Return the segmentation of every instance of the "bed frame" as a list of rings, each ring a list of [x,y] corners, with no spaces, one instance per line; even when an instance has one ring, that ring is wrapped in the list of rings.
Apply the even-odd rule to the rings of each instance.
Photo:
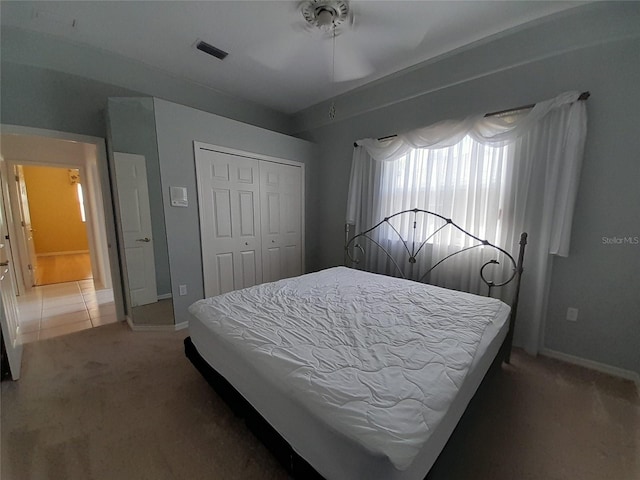
[[[354,250],[365,254],[363,243],[370,242],[385,252],[397,269],[397,274],[406,279],[404,272],[384,247],[373,238],[374,231],[386,223],[397,233],[408,254],[410,267],[417,262],[416,257],[431,238],[445,227],[455,228],[479,243],[453,253],[438,261],[423,275],[421,279],[449,258],[464,251],[481,246],[491,247],[504,256],[512,265],[512,274],[505,280],[498,282],[488,279],[484,269],[500,262],[495,258],[483,264],[480,268],[479,273],[484,283],[488,286],[489,296],[494,287],[500,287],[515,281],[515,293],[511,307],[510,326],[506,337],[485,378],[478,389],[482,389],[488,376],[499,368],[503,361],[509,363],[520,285],[525,247],[527,242],[527,233],[522,233],[520,240],[520,247],[517,261],[505,250],[475,236],[467,232],[452,221],[438,214],[420,209],[413,209],[399,212],[386,218],[370,229],[351,237],[349,235],[350,226],[346,225],[345,254],[345,264],[350,262],[352,266],[360,264],[361,260],[353,255]],[[253,407],[231,384],[202,358],[188,336],[184,341],[186,356],[236,415],[244,419],[246,424],[254,434],[271,452],[293,478],[303,480],[324,480],[306,460],[296,453],[292,447]],[[417,241],[415,235],[418,215],[432,215],[442,220],[443,224],[425,239]],[[414,215],[413,237],[410,241],[403,238],[389,221],[401,215]]]
[[[514,282],[514,295],[510,304],[511,308],[509,330],[501,351],[505,362],[509,363],[518,304],[524,256],[528,233],[521,233],[517,260],[506,250],[465,230],[450,219],[431,211],[415,208],[398,212],[383,219],[372,227],[353,236],[349,235],[352,225],[345,224],[344,264],[356,268],[360,267],[368,247],[376,249],[383,254],[392,268],[391,274],[399,276],[404,279],[414,277],[413,271],[420,255],[426,250],[425,246],[439,233],[447,228],[459,231],[476,243],[453,252],[434,262],[416,281],[424,282],[434,270],[452,257],[480,247],[490,248],[510,266],[511,272],[507,278],[499,281],[489,278],[488,267],[501,264],[497,257],[479,265],[478,272],[481,280],[487,287],[487,297],[491,296],[494,288],[502,287]],[[376,233],[387,227],[390,232],[394,232],[407,254],[408,275],[389,250],[376,239]],[[423,238],[418,238],[417,225],[430,218],[436,219],[436,227]],[[411,225],[409,239],[405,238],[391,222],[395,219],[402,219],[406,216]]]

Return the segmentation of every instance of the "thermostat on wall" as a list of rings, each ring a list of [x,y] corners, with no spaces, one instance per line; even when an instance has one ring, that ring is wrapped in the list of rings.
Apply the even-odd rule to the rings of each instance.
[[[174,187],[170,187],[170,192],[171,206],[178,207],[188,207],[187,188],[185,187]]]

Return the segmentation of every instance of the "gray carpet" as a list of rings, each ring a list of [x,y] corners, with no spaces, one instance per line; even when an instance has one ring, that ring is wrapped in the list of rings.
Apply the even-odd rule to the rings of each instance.
[[[44,479],[112,480],[215,479],[287,479],[287,474],[217,396],[183,354],[182,341],[187,332],[167,333],[131,332],[124,324],[113,324],[25,346],[22,379],[18,382],[1,382],[1,472],[3,480]],[[432,480],[481,479],[594,479],[637,480],[640,476],[640,403],[635,384],[546,358],[534,359],[516,350],[511,366],[506,366],[486,383],[428,477]]]

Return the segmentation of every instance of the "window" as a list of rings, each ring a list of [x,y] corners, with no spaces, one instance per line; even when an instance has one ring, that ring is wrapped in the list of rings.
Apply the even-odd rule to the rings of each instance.
[[[421,208],[443,215],[482,238],[491,240],[501,237],[504,206],[507,197],[510,149],[508,145],[493,146],[483,145],[475,141],[469,136],[465,136],[460,142],[450,147],[437,149],[414,149],[396,161],[382,164],[381,199],[382,215],[387,216],[404,209]],[[447,238],[443,238],[445,232],[434,237],[429,243],[446,242],[460,247],[471,240],[459,232],[446,230]],[[426,225],[417,225],[417,233],[424,238],[440,226],[437,218],[430,217]],[[392,225],[406,238],[410,238],[411,223]]]
[[[544,310],[548,294],[548,277],[552,255],[567,256],[569,252],[571,228],[587,131],[586,95],[578,92],[565,92],[552,99],[537,103],[534,108],[510,122],[501,117],[479,115],[461,120],[444,121],[380,141],[369,139],[359,140],[354,151],[346,216],[347,223],[354,224],[356,231],[363,231],[398,210],[418,207],[438,211],[469,231],[511,251],[517,251],[517,244],[522,231],[530,230],[531,240],[527,248],[527,280],[524,292],[532,308],[521,310],[522,341],[532,353],[538,350]],[[457,282],[432,277],[428,281],[442,286],[476,292],[477,269],[454,263],[462,256],[455,256],[453,265],[437,273],[443,277],[456,272]],[[386,274],[389,269],[384,259],[369,248],[366,260],[371,270]],[[433,259],[448,253],[450,244],[447,238],[442,238],[425,247]],[[482,257],[489,249],[479,248],[465,251]],[[406,235],[412,225],[398,228]],[[391,247],[398,248],[397,242],[388,241]],[[410,270],[420,269],[418,262]],[[496,272],[495,279],[504,277]],[[445,166],[439,163],[446,157]],[[508,269],[504,261],[501,268]]]
[[[80,213],[82,222],[86,222],[86,217],[84,201],[83,193],[81,184],[77,182],[77,192],[78,200],[80,208]]]

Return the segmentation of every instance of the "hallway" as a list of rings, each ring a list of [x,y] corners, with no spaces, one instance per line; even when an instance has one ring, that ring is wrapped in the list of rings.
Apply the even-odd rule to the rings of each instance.
[[[19,338],[23,343],[27,343],[59,336],[98,326],[117,322],[112,289],[104,289],[96,290],[92,279],[77,281],[34,287],[28,295],[17,296],[20,322],[20,334]]]

